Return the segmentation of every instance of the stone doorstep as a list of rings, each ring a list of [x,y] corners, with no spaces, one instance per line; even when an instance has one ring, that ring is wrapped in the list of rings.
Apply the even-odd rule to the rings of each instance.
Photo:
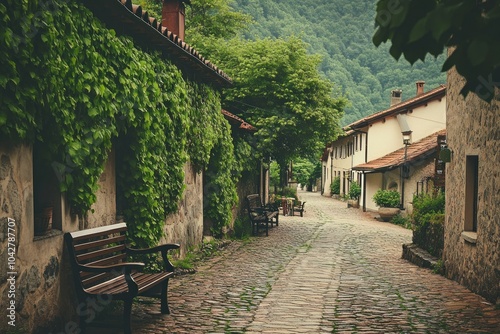
[[[420,248],[416,244],[411,243],[407,244],[403,244],[402,247],[403,249],[402,258],[406,260],[419,266],[419,267],[428,268],[432,269],[439,260],[438,258],[430,254],[426,251]]]

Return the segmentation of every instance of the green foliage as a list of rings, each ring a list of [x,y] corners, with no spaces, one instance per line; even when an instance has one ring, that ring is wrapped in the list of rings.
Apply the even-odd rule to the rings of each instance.
[[[218,38],[227,39],[235,36],[251,22],[251,16],[235,11],[231,8],[229,0],[191,0],[189,5],[186,10],[187,23],[186,26],[186,35],[191,36],[191,40],[196,44],[196,38],[207,36],[214,36]]]
[[[130,236],[136,246],[154,245],[163,236],[163,223],[166,215],[175,211],[184,189],[184,166],[189,156],[194,165],[200,170],[208,165],[213,154],[226,162],[214,166],[223,170],[211,172],[220,191],[215,202],[208,204],[218,208],[217,216],[223,216],[222,223],[226,225],[234,199],[234,178],[239,167],[234,162],[234,153],[227,124],[220,112],[220,97],[209,87],[185,81],[179,70],[159,55],[138,50],[129,39],[117,36],[113,30],[106,29],[83,5],[73,1],[54,0],[49,7],[35,1],[23,2],[7,0],[7,5],[0,4],[0,38],[3,46],[0,50],[0,95],[3,99],[0,109],[1,137],[38,143],[35,147],[44,147],[45,162],[53,166],[73,212],[85,215],[95,201],[98,181],[112,146],[116,148],[116,157],[118,198],[129,226]],[[199,123],[204,124],[203,131],[199,131]]]
[[[309,44],[308,52],[321,55],[322,59],[319,70],[328,80],[336,84],[340,93],[348,98],[351,104],[346,107],[342,123],[346,125],[365,116],[388,108],[391,90],[401,88],[404,93],[404,99],[413,97],[415,92],[415,81],[424,80],[427,87],[435,87],[446,82],[446,75],[439,70],[445,60],[444,56],[411,65],[405,61],[397,61],[388,55],[388,45],[377,47],[370,42],[375,30],[373,24],[376,0],[353,1],[341,0],[313,0],[307,1],[293,0],[283,1],[261,0],[252,1],[244,0],[236,0],[234,7],[238,10],[251,15],[255,22],[244,32],[245,38],[252,40],[266,38],[287,38],[293,35],[298,35]]]
[[[311,173],[308,180],[308,190],[313,190],[311,189],[315,184],[316,186],[316,182],[321,176],[321,163],[319,162],[317,162],[314,167],[314,168]]]
[[[445,272],[445,270],[444,261],[440,259],[434,264],[432,268],[432,272],[435,274],[439,274],[444,276]]]
[[[411,216],[413,227],[413,242],[434,255],[440,257],[444,246],[444,223],[445,217],[444,213],[445,207],[445,196],[443,192],[438,192],[434,193],[422,194],[413,197],[413,211]]]
[[[270,164],[270,186],[273,187],[279,187],[280,185],[280,170],[279,166],[276,161],[272,161]]]
[[[298,158],[293,161],[293,177],[296,181],[302,185],[308,184],[311,174],[313,173],[316,166],[315,162],[312,161],[308,159],[300,158]]]
[[[392,218],[390,222],[393,224],[401,226],[407,229],[411,229],[412,227],[411,219],[409,217],[405,217],[399,214]]]
[[[373,199],[376,205],[380,207],[389,207],[394,208],[399,207],[400,203],[400,193],[394,190],[388,190],[378,189],[376,193],[374,194]]]
[[[235,81],[234,87],[224,92],[223,105],[236,106],[244,118],[259,129],[256,134],[258,149],[265,156],[272,156],[281,167],[288,165],[288,162],[298,156],[309,157],[323,148],[325,143],[334,139],[339,131],[338,124],[346,99],[332,97],[332,84],[320,77],[317,69],[319,57],[307,55],[305,45],[300,39],[291,37],[287,40],[263,40],[252,42],[235,42],[226,57],[220,61]]]
[[[220,137],[213,150],[205,176],[204,183],[204,189],[206,204],[204,207],[204,218],[212,221],[212,234],[218,237],[222,236],[224,231],[224,227],[229,226],[232,220],[232,210],[238,199],[236,191],[236,187],[237,177],[236,179],[234,147],[232,141],[227,140],[230,136],[230,128],[228,122],[221,122],[219,130],[226,136]]]
[[[280,193],[281,193],[281,197],[293,198],[297,199],[298,198],[297,194],[297,190],[296,187],[283,187]]]
[[[330,190],[332,195],[336,194],[336,195],[340,194],[340,187],[341,183],[340,176],[336,176],[332,181],[330,185]]]
[[[412,64],[419,60],[424,60],[427,54],[435,56],[441,55],[446,47],[454,49],[452,53],[443,65],[442,71],[445,72],[455,66],[457,72],[465,78],[466,82],[461,92],[465,97],[470,92],[474,92],[480,98],[489,102],[494,96],[494,89],[500,87],[500,64],[497,59],[500,52],[500,3],[496,1],[479,1],[457,0],[440,1],[436,0],[414,0],[395,2],[391,0],[378,0],[377,8],[376,24],[378,28],[373,37],[373,42],[377,46],[384,42],[391,41],[390,53],[395,59],[399,59],[402,54]]]
[[[358,200],[361,194],[361,188],[359,184],[355,181],[351,183],[349,191],[349,198],[354,200]]]
[[[251,223],[248,218],[246,216],[242,217],[237,217],[234,223],[234,234],[233,236],[237,239],[244,240],[249,238],[252,234],[252,227]]]

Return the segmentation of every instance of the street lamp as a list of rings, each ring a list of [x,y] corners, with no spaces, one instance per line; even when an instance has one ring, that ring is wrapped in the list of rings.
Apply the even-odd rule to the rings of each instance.
[[[403,139],[403,143],[405,147],[404,154],[404,160],[400,170],[401,184],[401,190],[400,209],[403,210],[404,208],[404,185],[405,187],[404,179],[408,178],[409,176],[409,169],[407,165],[407,148],[410,143],[412,130],[409,131],[406,131],[402,132]]]

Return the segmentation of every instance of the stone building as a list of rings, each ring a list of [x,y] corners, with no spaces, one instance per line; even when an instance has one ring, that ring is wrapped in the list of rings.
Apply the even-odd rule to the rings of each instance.
[[[499,92],[487,86],[488,81],[484,80],[485,86],[477,88],[476,94],[469,93],[466,99],[459,93],[464,84],[463,79],[454,69],[448,72],[447,111],[447,144],[452,153],[450,162],[446,164],[446,214],[443,258],[447,277],[455,280],[494,303],[500,303],[500,175],[498,169],[500,162],[500,153],[498,149],[500,142],[500,111]],[[491,103],[487,103],[478,97],[482,94],[497,94]]]
[[[9,325],[7,321],[0,321],[0,332],[4,333],[15,328],[19,333],[48,332],[48,328],[59,328],[66,333],[65,325],[70,324],[76,308],[73,283],[64,248],[63,233],[76,230],[112,224],[118,220],[116,182],[117,176],[115,168],[119,156],[114,147],[110,152],[98,184],[97,199],[84,222],[71,212],[64,194],[59,190],[57,167],[70,168],[64,161],[48,165],[41,162],[39,153],[43,147],[23,142],[17,142],[0,138],[0,258],[4,264],[0,273],[0,308],[5,311],[14,302],[14,310],[7,311],[15,320],[16,327]],[[184,33],[184,24],[181,0],[164,0],[164,6],[180,9],[175,15],[165,15],[163,24],[148,15],[129,1],[96,1],[84,2],[95,16],[118,34],[131,37],[139,44],[152,52],[162,52],[163,56],[179,68],[186,79],[218,89],[231,85],[231,78],[182,40]],[[203,236],[203,176],[187,164],[185,168],[185,190],[177,213],[166,220],[164,229],[168,240],[163,241],[181,243],[183,252],[191,246],[201,243]],[[40,219],[38,211],[52,206],[51,229],[44,233],[35,232],[35,221]],[[7,298],[10,290],[15,290],[15,296]]]

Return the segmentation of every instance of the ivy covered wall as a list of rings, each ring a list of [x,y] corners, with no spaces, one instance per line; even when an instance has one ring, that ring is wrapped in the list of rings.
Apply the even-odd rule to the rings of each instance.
[[[121,160],[117,167],[117,181],[123,203],[123,212],[137,247],[155,244],[162,236],[165,217],[176,210],[184,189],[184,164],[190,160],[200,172],[210,165],[207,182],[216,186],[220,191],[210,196],[204,211],[214,223],[216,231],[228,225],[232,218],[230,212],[236,200],[235,185],[242,167],[236,160],[229,126],[220,111],[220,97],[217,91],[208,86],[185,79],[180,71],[162,56],[154,52],[146,52],[135,47],[133,41],[106,28],[82,4],[72,1],[57,0],[21,1],[7,0],[0,3],[0,83],[0,138],[37,144],[44,148],[44,159],[56,169],[61,181],[60,185],[73,211],[84,217],[96,199],[97,183],[112,145],[116,145]]]

